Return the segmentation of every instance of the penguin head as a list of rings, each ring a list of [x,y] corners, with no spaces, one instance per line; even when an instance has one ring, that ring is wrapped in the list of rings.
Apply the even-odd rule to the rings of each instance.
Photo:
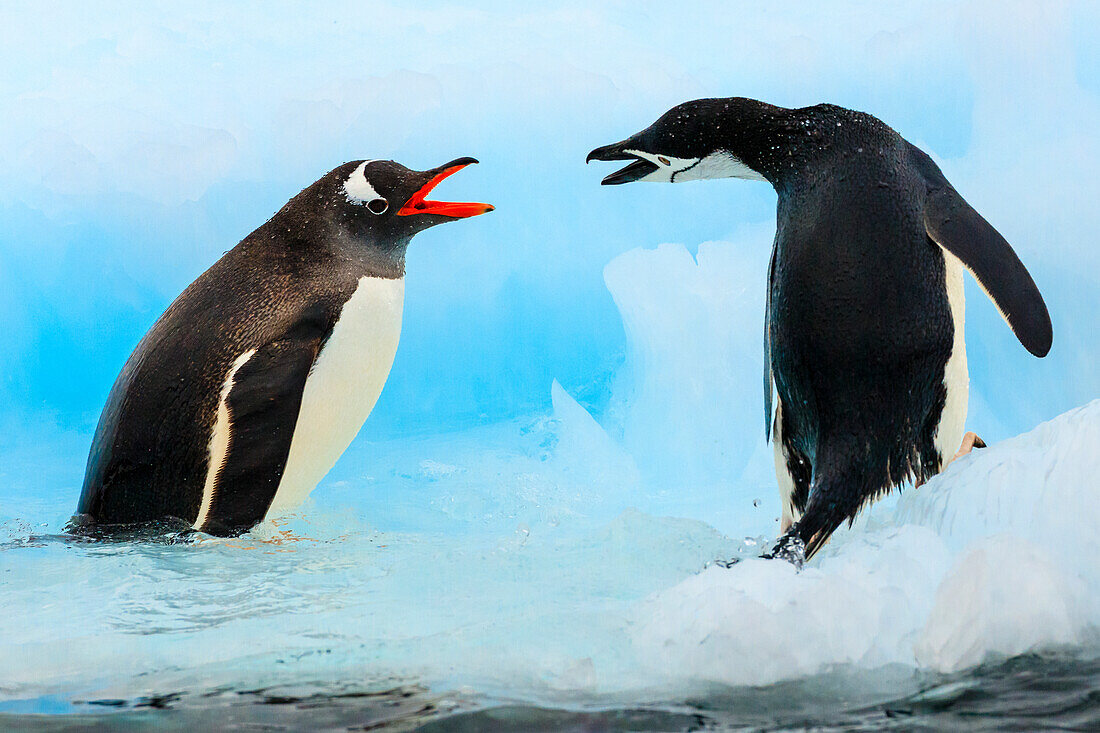
[[[427,200],[427,196],[440,182],[467,166],[479,162],[473,158],[463,157],[427,171],[414,171],[392,160],[363,160],[346,163],[330,172],[313,187],[326,209],[332,211],[340,228],[354,240],[371,242],[384,248],[407,244],[414,234],[437,224],[478,215],[494,210],[493,206],[481,203],[448,202]]]
[[[586,161],[632,161],[626,167],[602,179],[602,185],[615,185],[639,181],[670,182],[732,177],[755,180],[767,180],[764,174],[750,162],[759,160],[768,134],[767,125],[771,118],[778,119],[783,109],[747,98],[697,99],[678,105],[667,112],[649,127],[618,143],[597,148],[588,155]]]

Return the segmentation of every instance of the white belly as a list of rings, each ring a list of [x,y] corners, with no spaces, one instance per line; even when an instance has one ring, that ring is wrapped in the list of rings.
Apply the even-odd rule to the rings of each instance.
[[[802,513],[793,504],[793,496],[796,486],[793,476],[788,467],[789,457],[783,443],[782,426],[782,403],[777,398],[772,431],[774,465],[781,502],[781,515],[780,534],[785,533],[793,523],[799,521]]]
[[[365,277],[360,279],[355,293],[345,304],[331,334],[317,358],[306,382],[301,407],[283,476],[265,519],[297,507],[328,472],[350,444],[368,417],[380,395],[393,363],[401,330],[404,289],[404,280]]]
[[[964,433],[968,404],[969,381],[965,339],[964,267],[959,259],[941,248],[945,257],[947,294],[954,326],[954,334],[952,351],[945,367],[944,382],[946,390],[946,400],[934,438],[934,444],[944,463],[952,458],[959,448]]]

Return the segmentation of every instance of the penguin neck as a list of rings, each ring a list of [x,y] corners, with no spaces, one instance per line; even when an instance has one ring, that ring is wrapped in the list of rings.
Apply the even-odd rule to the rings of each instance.
[[[326,238],[326,244],[337,256],[350,262],[365,275],[387,278],[403,278],[405,274],[405,264],[407,248],[411,237],[395,240],[375,238],[369,235],[353,234],[342,229]]]
[[[797,184],[806,171],[819,167],[822,160],[834,154],[837,128],[843,129],[850,111],[829,104],[793,109],[768,105],[736,126],[727,143],[727,149],[769,181],[780,195]]]
[[[303,257],[329,257],[345,262],[362,275],[392,279],[404,277],[406,253],[411,236],[385,237],[372,233],[354,232],[342,222],[327,216],[303,216],[299,214],[287,216],[281,211],[245,240],[252,247],[282,250],[282,256]]]

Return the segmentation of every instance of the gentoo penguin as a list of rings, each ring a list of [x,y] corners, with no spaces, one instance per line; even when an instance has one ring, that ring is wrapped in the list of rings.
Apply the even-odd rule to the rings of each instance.
[[[422,173],[388,160],[362,160],[338,166],[290,200],[281,210],[222,257],[179,296],[138,344],[113,386],[95,432],[74,526],[126,525],[179,518],[197,530],[216,535],[241,534],[268,516],[299,504],[338,460],[371,412],[390,371],[401,331],[406,250],[414,234],[434,225],[491,211],[488,204],[429,201],[424,197],[445,178],[477,160],[464,157]]]
[[[735,177],[770,182],[778,195],[777,230],[770,263],[765,332],[765,431],[772,440],[784,518],[781,537],[772,552],[798,564],[818,551],[844,519],[852,520],[861,507],[909,479],[919,483],[942,470],[962,442],[969,386],[964,337],[963,269],[975,277],[1025,348],[1042,358],[1052,346],[1052,329],[1047,309],[1036,285],[1007,242],[954,189],[931,158],[874,116],[826,104],[791,110],[745,98],[701,99],[674,107],[646,129],[621,142],[592,150],[587,160],[632,162],[603,179],[605,186],[638,181],[676,182],[709,178]],[[960,453],[977,437],[968,432]]]

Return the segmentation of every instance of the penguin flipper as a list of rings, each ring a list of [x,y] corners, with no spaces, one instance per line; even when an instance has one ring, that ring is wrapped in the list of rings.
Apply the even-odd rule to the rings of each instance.
[[[912,146],[917,164],[928,185],[924,209],[924,222],[926,231],[931,240],[954,255],[965,265],[997,307],[1023,346],[1034,355],[1042,358],[1050,351],[1053,336],[1050,317],[1044,301],[1031,276],[1006,240],[958,194],[935,164],[924,152]]]
[[[232,429],[225,461],[217,476],[216,488],[203,530],[216,535],[235,535],[246,531],[263,519],[277,492],[287,461],[301,405],[306,380],[328,334],[328,329],[312,328],[307,325],[256,350],[235,374],[226,402],[232,418]]]

